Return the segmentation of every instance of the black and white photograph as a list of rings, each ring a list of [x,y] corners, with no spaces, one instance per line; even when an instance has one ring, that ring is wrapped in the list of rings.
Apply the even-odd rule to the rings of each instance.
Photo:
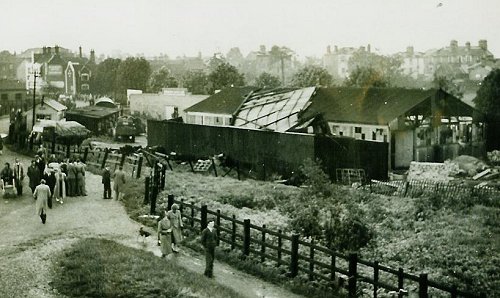
[[[500,297],[500,2],[496,0],[251,0],[70,0],[0,0],[0,298],[120,297],[307,298],[350,297]]]

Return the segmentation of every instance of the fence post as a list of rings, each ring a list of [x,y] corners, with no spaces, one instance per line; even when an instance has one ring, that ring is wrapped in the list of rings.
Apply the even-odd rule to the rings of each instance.
[[[235,250],[234,249],[236,245],[236,228],[237,230],[236,221],[236,217],[233,213],[232,218],[232,224],[231,241],[231,250]]]
[[[150,209],[150,214],[153,215],[156,213],[156,205],[157,195],[158,193],[156,189],[158,189],[153,180],[153,189],[151,193],[151,199],[150,204],[151,202]]]
[[[299,235],[294,233],[291,237],[291,252],[290,269],[289,277],[293,277],[297,276],[298,272],[298,257],[299,239]]]
[[[356,297],[356,291],[357,271],[357,260],[358,258],[356,253],[353,253],[349,254],[349,261],[348,282],[348,287],[349,297]]]
[[[217,228],[216,230],[217,238],[217,245],[221,244],[220,243],[220,219],[221,219],[220,215],[221,213],[219,209],[216,212],[216,220],[215,224]]]
[[[125,161],[126,155],[127,154],[122,153],[120,160],[120,166],[124,167],[123,166]]]
[[[238,180],[242,180],[240,178],[240,165],[239,161],[236,161],[236,165],[237,175]]]
[[[149,191],[150,183],[150,177],[146,177],[145,180],[145,192],[143,204],[148,204],[149,202],[149,197],[150,189]]]
[[[313,275],[314,269],[314,257],[315,253],[314,246],[315,242],[313,238],[310,243],[310,250],[309,259],[310,257],[309,266],[309,281],[313,281],[314,277],[314,273]]]
[[[419,277],[419,297],[422,298],[427,298],[428,296],[428,274],[426,273],[421,273]]]
[[[246,219],[244,220],[243,235],[243,253],[246,257],[247,256],[250,254],[250,240],[251,242],[250,235],[250,219]]]
[[[451,298],[456,298],[457,296],[457,285],[452,285],[451,290]]]
[[[88,155],[89,147],[86,147],[84,151],[83,160],[84,163],[86,163]]]
[[[69,158],[70,156],[70,144],[68,143],[66,147],[66,157]]]
[[[206,228],[208,223],[207,220],[207,213],[208,215],[207,209],[207,205],[202,205],[201,208],[201,222],[200,220],[201,227],[201,231],[202,231]]]
[[[107,158],[109,153],[109,149],[107,148],[105,148],[105,151],[101,166],[101,170],[102,169],[105,167]]]
[[[218,177],[217,171],[215,163],[214,158],[211,158],[211,161],[213,169],[214,169],[214,173],[215,177]]]
[[[278,258],[278,262],[277,266],[279,267],[281,265],[282,255],[282,229],[278,230],[278,248],[277,252]]]
[[[373,297],[376,298],[377,296],[378,287],[379,277],[379,263],[380,262],[376,261],[374,263],[373,269],[374,267],[374,274],[373,278],[374,282],[373,287]]]
[[[266,245],[265,240],[266,242],[266,231],[265,233],[266,226],[264,223],[262,226],[261,243],[261,261],[262,263],[265,262],[265,257]]]
[[[143,160],[143,156],[142,153],[139,157],[137,169],[137,174],[136,178],[140,178],[141,171],[142,167]]]
[[[163,191],[165,187],[166,173],[166,169],[165,165],[163,165],[161,171],[161,183],[160,181],[161,185],[160,187]]]
[[[330,279],[332,283],[333,286],[335,281],[336,275],[336,258],[335,254],[332,254],[331,256],[330,273]]]
[[[174,203],[174,195],[172,194],[168,194],[167,199],[167,210],[171,210],[171,208]]]
[[[404,289],[404,273],[403,268],[400,267],[398,270],[398,289]]]

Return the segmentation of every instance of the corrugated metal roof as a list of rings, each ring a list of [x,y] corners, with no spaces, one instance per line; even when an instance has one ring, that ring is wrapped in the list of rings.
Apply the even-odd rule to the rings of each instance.
[[[235,113],[238,108],[247,95],[251,92],[258,89],[257,87],[230,87],[221,90],[221,91],[215,94],[210,96],[204,100],[186,109],[186,112],[198,112],[202,113],[225,114],[231,114]]]
[[[234,125],[235,126],[251,128],[266,129],[279,132],[284,132],[298,125],[299,119],[299,113],[309,106],[311,98],[315,91],[315,87],[309,87],[300,89],[279,89],[256,93],[251,96],[243,103],[238,112]]]

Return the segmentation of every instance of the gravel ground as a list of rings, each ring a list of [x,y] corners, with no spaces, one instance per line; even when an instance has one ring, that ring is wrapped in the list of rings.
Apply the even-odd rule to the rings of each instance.
[[[97,237],[113,240],[128,246],[151,251],[156,255],[160,255],[159,249],[156,245],[155,237],[149,237],[144,243],[137,236],[140,225],[129,218],[121,204],[113,200],[102,200],[102,185],[99,176],[87,172],[87,186],[88,196],[67,198],[63,205],[56,204],[48,212],[46,225],[41,224],[39,217],[35,215],[34,201],[26,178],[24,182],[24,193],[22,197],[11,199],[0,199],[0,297],[64,297],[51,288],[52,266],[58,262],[55,256],[77,240],[90,237]],[[215,280],[238,291],[245,297],[300,297],[276,286],[234,269],[228,265],[216,262],[215,267],[216,276]],[[204,267],[204,257],[192,251],[185,249],[173,261],[198,274],[202,274]],[[26,168],[29,163],[29,158],[12,153],[4,148],[4,155],[0,157],[1,162],[13,161],[15,157],[21,158]]]

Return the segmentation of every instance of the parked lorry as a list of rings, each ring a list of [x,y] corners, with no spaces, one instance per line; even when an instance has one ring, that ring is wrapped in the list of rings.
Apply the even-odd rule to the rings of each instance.
[[[125,140],[135,142],[135,137],[139,135],[144,132],[144,129],[141,120],[135,117],[131,116],[121,116],[117,119],[113,134],[116,141],[117,140]]]

